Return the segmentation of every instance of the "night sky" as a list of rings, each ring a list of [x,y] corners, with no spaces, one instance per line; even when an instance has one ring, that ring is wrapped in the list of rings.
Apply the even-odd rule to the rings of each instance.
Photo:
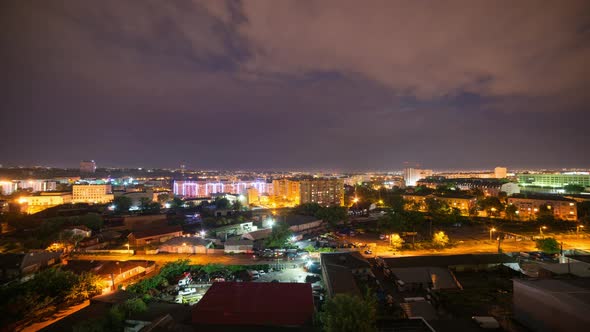
[[[98,166],[177,167],[183,160],[191,168],[218,169],[386,170],[403,168],[403,161],[418,162],[429,168],[549,167],[590,167],[590,1],[360,1],[329,0],[175,1],[55,1],[2,0],[0,7],[0,165],[44,165],[76,167],[80,159],[97,159]]]

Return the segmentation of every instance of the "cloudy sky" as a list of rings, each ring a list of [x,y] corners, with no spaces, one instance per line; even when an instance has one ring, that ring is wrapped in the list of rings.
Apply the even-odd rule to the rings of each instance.
[[[438,1],[352,0],[149,1],[13,0],[0,3],[0,164],[74,166],[82,159],[96,159],[99,166],[174,167],[184,161],[190,168],[372,170],[400,169],[404,162],[416,162],[431,168],[551,167],[590,167],[590,1]]]

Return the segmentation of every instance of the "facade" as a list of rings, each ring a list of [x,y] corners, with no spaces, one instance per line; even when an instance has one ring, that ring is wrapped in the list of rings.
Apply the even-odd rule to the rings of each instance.
[[[170,226],[166,227],[153,228],[145,230],[131,232],[128,236],[129,244],[132,246],[141,246],[151,244],[156,244],[163,243],[173,238],[182,236],[183,232],[181,226]]]
[[[566,173],[544,174],[527,174],[525,173],[517,174],[518,184],[522,187],[532,186],[536,187],[561,188],[569,184],[577,185],[585,187],[590,187],[590,174],[583,172],[577,173]]]
[[[189,198],[194,197],[209,197],[215,194],[222,194],[224,193],[238,195],[247,194],[247,188],[256,188],[260,194],[268,194],[272,189],[272,184],[261,181],[241,182],[243,181],[219,181],[215,182],[201,181],[194,181],[174,181],[173,187],[173,191],[175,195],[181,196]]]
[[[502,178],[506,178],[507,176],[507,168],[505,167],[496,167],[494,170],[494,177],[499,179]]]
[[[576,201],[572,199],[565,198],[560,196],[544,196],[516,194],[507,198],[507,203],[510,205],[515,205],[517,208],[517,213],[520,218],[526,220],[536,219],[542,206],[546,206],[553,214],[556,219],[571,221],[578,221]]]
[[[72,202],[72,194],[68,192],[41,192],[40,194],[31,196],[24,196],[19,198],[18,202],[21,206],[21,211],[29,214],[33,214],[58,205],[67,204]]]
[[[518,184],[511,182],[507,183],[506,183],[501,186],[501,190],[502,192],[506,192],[507,196],[509,196],[520,193],[520,188]]]
[[[42,252],[34,252],[19,254],[8,253],[0,254],[0,283],[3,284],[15,280],[25,281],[31,278],[33,275],[41,270],[61,262],[61,252],[54,252],[44,251]]]
[[[277,206],[281,206],[290,207],[299,205],[301,202],[301,193],[300,182],[296,180],[286,179],[278,179],[272,181],[272,199],[273,203]]]
[[[252,253],[253,251],[254,242],[252,240],[244,239],[228,239],[224,244],[224,252],[227,253]]]
[[[158,247],[159,252],[176,253],[202,254],[206,254],[209,248],[213,247],[213,242],[210,240],[194,237],[175,237],[168,240],[164,243]]]
[[[152,272],[155,268],[155,262],[151,261],[136,260],[118,261],[93,261],[69,260],[64,267],[64,269],[80,274],[84,272],[91,272],[96,275],[101,279],[104,293],[114,290],[119,284],[129,279]]]
[[[13,181],[16,185],[15,189],[26,190],[33,192],[54,191],[57,187],[57,182],[50,180],[40,180],[19,180]]]
[[[79,203],[102,204],[107,203],[112,201],[114,197],[111,191],[111,185],[103,184],[90,184],[86,185],[72,185],[72,203]]]
[[[80,166],[79,169],[81,173],[95,173],[96,169],[96,164],[94,160],[84,160],[80,162]]]
[[[469,215],[469,211],[476,206],[477,200],[475,196],[465,195],[433,195],[432,197],[436,199],[446,203],[450,208],[456,208],[460,210],[462,215]]]
[[[12,181],[0,181],[0,195],[7,195],[5,196],[11,195],[16,189],[17,191],[17,183]]]
[[[431,170],[426,169],[410,168],[405,168],[404,171],[404,175],[405,185],[408,186],[416,186],[417,181],[433,175],[433,171]]]
[[[300,204],[311,203],[317,203],[324,206],[333,205],[337,205],[341,206],[344,205],[344,185],[342,179],[309,179],[300,181]]]

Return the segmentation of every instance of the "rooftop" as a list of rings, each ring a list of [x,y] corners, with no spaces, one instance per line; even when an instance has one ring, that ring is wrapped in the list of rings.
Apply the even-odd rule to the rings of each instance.
[[[182,230],[181,226],[176,225],[174,226],[170,226],[154,228],[136,231],[134,231],[128,235],[134,234],[132,235],[134,235],[136,239],[140,239],[159,235],[171,234],[172,233],[182,232]]]
[[[460,255],[442,255],[420,256],[400,257],[382,258],[388,267],[423,267],[432,266],[445,267],[459,265],[477,265],[507,263],[517,262],[516,260],[509,256],[502,254],[464,254]]]
[[[336,253],[322,253],[320,257],[320,261],[322,262],[322,265],[335,265],[345,267],[351,269],[370,268],[370,264],[359,252],[353,251],[354,252]]]
[[[299,215],[289,215],[287,216],[286,217],[286,222],[289,226],[293,226],[305,224],[321,220],[313,216]]]
[[[282,283],[223,282],[214,283],[201,300],[193,307],[192,320],[194,324],[207,325],[246,326],[250,327],[255,326],[301,326],[311,324],[312,317],[314,312],[314,306],[311,285],[307,283]]]
[[[197,246],[208,246],[212,244],[212,240],[205,239],[198,237],[190,236],[184,237],[180,236],[182,237],[175,237],[163,243],[162,245],[167,245],[176,246],[186,244],[186,245]]]
[[[528,194],[518,193],[510,196],[509,198],[530,199],[538,200],[557,201],[572,202],[576,202],[575,200],[558,195],[542,194]]]

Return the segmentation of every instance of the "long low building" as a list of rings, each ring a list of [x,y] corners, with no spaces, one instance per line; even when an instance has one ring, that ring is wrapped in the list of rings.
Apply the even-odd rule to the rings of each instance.
[[[213,246],[213,242],[210,240],[192,236],[186,236],[182,237],[175,237],[168,240],[158,247],[159,252],[172,253],[207,254],[209,249]]]
[[[166,227],[154,228],[150,229],[135,231],[131,232],[128,236],[129,242],[131,246],[141,246],[151,244],[159,244],[165,242],[170,239],[184,235],[181,226],[168,226]]]
[[[514,205],[517,209],[517,213],[520,218],[525,220],[536,219],[540,211],[544,208],[552,212],[554,217],[558,219],[570,221],[578,221],[577,210],[577,203],[575,200],[555,195],[534,195],[516,194],[507,198],[508,205]]]

